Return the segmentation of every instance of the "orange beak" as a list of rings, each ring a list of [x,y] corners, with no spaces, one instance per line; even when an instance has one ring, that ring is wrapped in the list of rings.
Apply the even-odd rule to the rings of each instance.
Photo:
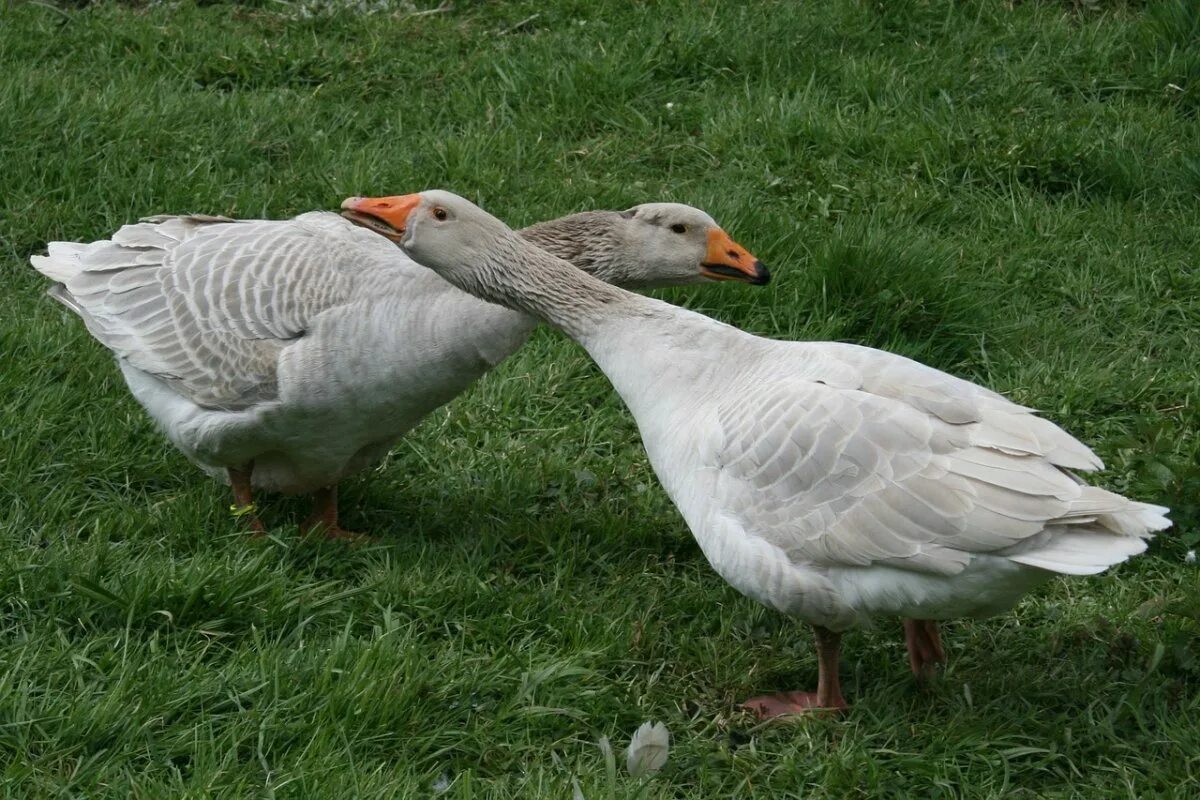
[[[360,225],[381,234],[395,242],[400,242],[405,232],[408,216],[421,202],[421,194],[408,194],[410,195],[379,197],[351,197],[343,201],[341,205],[343,216]]]
[[[755,285],[766,285],[770,279],[770,274],[763,264],[743,247],[732,240],[727,233],[719,228],[712,228],[707,235],[707,248],[705,260],[702,264],[702,275],[713,280],[733,280],[746,282]]]

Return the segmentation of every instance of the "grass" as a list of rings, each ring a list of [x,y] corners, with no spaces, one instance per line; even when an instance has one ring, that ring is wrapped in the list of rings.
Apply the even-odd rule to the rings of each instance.
[[[467,2],[421,15],[406,3],[340,4],[9,4],[0,9],[0,260],[7,301],[0,315],[0,782],[7,797],[483,797],[570,797],[574,779],[585,797],[1182,797],[1200,776],[1200,573],[1183,555],[1200,542],[1200,272],[1200,11],[1190,2],[875,3]],[[351,549],[297,538],[298,501],[268,500],[269,539],[248,541],[228,513],[228,497],[164,444],[78,321],[47,299],[27,259],[52,239],[92,240],[143,214],[187,211],[277,217],[334,205],[345,195],[406,192],[432,186],[452,187],[517,225],[582,209],[670,198],[703,206],[776,271],[773,286],[674,291],[664,296],[768,336],[856,341],[905,353],[1033,404],[1095,447],[1109,466],[1099,483],[1174,508],[1177,526],[1136,561],[1097,578],[1055,582],[1003,617],[948,627],[949,670],[929,692],[913,687],[894,622],[848,636],[843,671],[853,709],[847,716],[757,727],[734,703],[755,692],[811,685],[816,663],[807,632],[734,593],[711,571],[648,470],[630,418],[579,349],[549,331],[400,444],[383,467],[344,486],[347,525],[380,534],[379,544]],[[665,720],[674,737],[667,769],[645,782],[609,768],[598,739],[622,746],[645,719]]]

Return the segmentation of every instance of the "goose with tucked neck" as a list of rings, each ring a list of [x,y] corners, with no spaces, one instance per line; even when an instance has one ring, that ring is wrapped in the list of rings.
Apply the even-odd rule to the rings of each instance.
[[[181,452],[215,478],[228,481],[251,529],[264,530],[252,507],[254,490],[314,494],[314,510],[302,529],[320,528],[331,537],[349,536],[338,523],[337,484],[345,477],[380,461],[398,438],[521,346],[536,323],[532,318],[461,292],[402,254],[386,225],[347,208],[348,220],[334,213],[314,212],[288,220],[236,220],[209,216],[159,217],[121,228],[108,240],[90,243],[53,242],[48,256],[33,256],[33,266],[57,282],[50,293],[83,319],[92,335],[112,350],[133,394]],[[702,210],[678,204],[648,204],[620,212],[587,212],[532,226],[523,236],[601,277],[635,287],[737,280],[765,283],[766,273],[742,268],[729,253],[743,253]],[[356,198],[346,205],[385,205],[389,198]]]
[[[462,289],[548,320],[581,343],[611,380],[638,423],[651,464],[713,568],[741,593],[813,626],[818,654],[818,690],[752,697],[744,705],[764,717],[846,707],[837,673],[842,632],[877,615],[902,616],[911,669],[920,680],[930,678],[944,657],[937,619],[994,615],[1011,608],[1025,592],[1057,575],[1093,575],[1144,551],[1149,537],[1170,526],[1164,507],[1138,502],[1083,482],[1075,473],[1103,467],[1093,452],[1060,428],[996,393],[905,358],[869,348],[830,342],[789,342],[759,338],[695,313],[601,283],[521,240],[499,221],[453,193],[431,191],[399,199],[389,220],[406,252]]]

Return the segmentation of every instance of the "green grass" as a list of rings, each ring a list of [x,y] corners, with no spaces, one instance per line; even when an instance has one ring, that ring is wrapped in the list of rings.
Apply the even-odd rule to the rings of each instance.
[[[0,783],[7,797],[422,797],[444,775],[447,797],[569,798],[576,778],[586,797],[1184,797],[1200,778],[1200,571],[1183,554],[1200,543],[1200,7],[1188,2],[730,2],[460,2],[436,14],[298,14],[296,4],[4,5],[0,11],[0,255],[6,300],[0,315]],[[67,312],[48,300],[27,259],[51,239],[92,240],[143,214],[187,211],[277,217],[334,205],[349,193],[400,193],[435,186],[454,188],[517,226],[576,210],[669,198],[703,206],[776,271],[772,286],[675,291],[665,296],[767,336],[857,341],[906,353],[1035,405],[1097,449],[1109,466],[1103,485],[1174,508],[1177,526],[1135,562],[1093,579],[1054,582],[1003,617],[948,626],[949,670],[929,692],[913,686],[895,622],[848,636],[843,664],[850,714],[757,727],[734,703],[755,692],[811,685],[817,667],[807,632],[733,592],[709,568],[649,471],[630,418],[580,350],[549,331],[402,443],[383,467],[344,486],[346,525],[380,534],[379,543],[352,549],[297,538],[300,501],[267,500],[270,539],[249,541],[228,513],[228,497],[168,448],[129,396],[108,355]],[[607,735],[618,751],[644,719],[665,720],[675,739],[667,769],[646,783],[610,774],[597,740]]]

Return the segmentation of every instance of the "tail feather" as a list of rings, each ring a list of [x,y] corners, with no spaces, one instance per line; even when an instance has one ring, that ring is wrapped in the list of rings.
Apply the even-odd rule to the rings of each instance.
[[[1169,508],[1162,506],[1144,503],[1130,502],[1126,508],[1098,516],[1098,523],[1107,528],[1125,536],[1151,538],[1155,533],[1169,528],[1172,524],[1168,516]]]
[[[48,247],[48,254],[44,256],[38,255],[31,256],[31,262],[35,269],[58,283],[66,283],[83,269],[80,256],[88,245],[82,243],[68,242],[49,242]]]
[[[59,302],[76,314],[82,317],[87,316],[83,308],[70,293],[62,283],[56,283],[47,289],[46,294],[55,300]]]
[[[1029,541],[1027,548],[1008,555],[1012,561],[1064,574],[1081,575],[1095,574],[1145,551],[1149,539],[1171,525],[1166,507],[1138,502],[1098,487],[1083,486],[1080,495],[1072,504],[1070,513],[1049,527],[1036,541]]]
[[[1097,574],[1146,550],[1147,544],[1145,539],[1131,536],[1115,536],[1109,533],[1087,531],[1067,530],[1051,537],[1046,544],[1030,552],[1009,556],[1012,561],[1063,574],[1074,575],[1086,575]]]

